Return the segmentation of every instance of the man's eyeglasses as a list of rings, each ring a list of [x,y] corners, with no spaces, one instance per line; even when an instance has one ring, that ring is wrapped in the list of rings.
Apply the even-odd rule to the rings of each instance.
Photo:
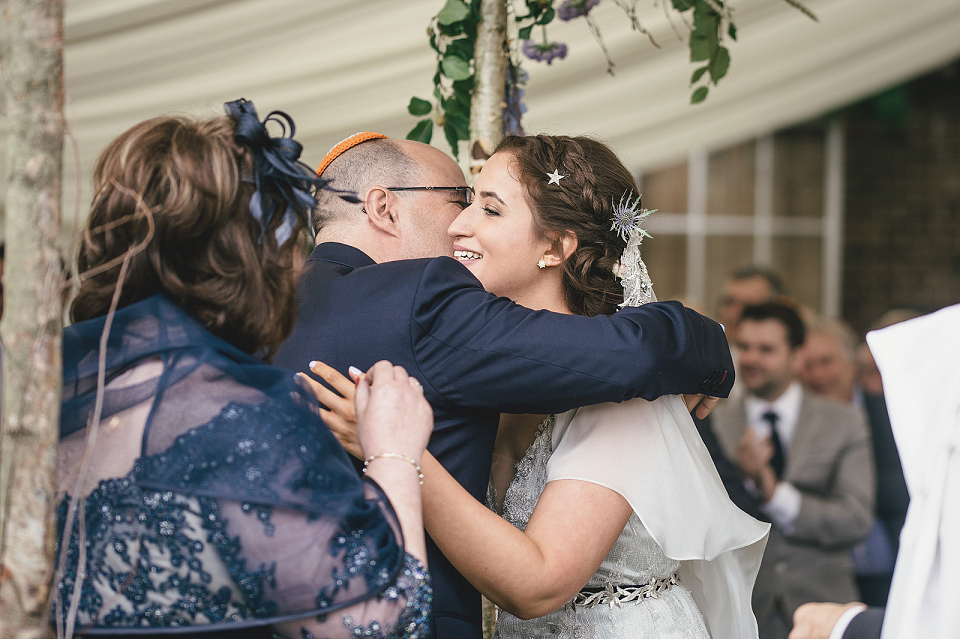
[[[454,191],[462,194],[466,205],[470,205],[474,198],[474,191],[472,187],[468,186],[453,186],[449,187],[431,186],[416,186],[412,187],[388,187],[388,191]]]

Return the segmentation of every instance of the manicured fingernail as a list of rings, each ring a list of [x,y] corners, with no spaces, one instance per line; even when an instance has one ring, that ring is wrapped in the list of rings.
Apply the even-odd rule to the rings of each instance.
[[[317,366],[319,362],[315,360],[314,360],[309,363],[309,368],[313,369],[313,368]]]
[[[354,376],[358,376],[362,374],[361,370],[354,366],[350,366],[348,369],[349,374]]]
[[[303,373],[302,372],[298,372],[296,373],[295,374],[295,379],[299,379],[303,377]]]

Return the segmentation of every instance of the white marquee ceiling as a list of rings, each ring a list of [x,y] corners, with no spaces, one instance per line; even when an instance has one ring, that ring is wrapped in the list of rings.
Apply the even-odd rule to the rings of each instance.
[[[242,96],[254,101],[261,113],[283,109],[295,117],[308,164],[315,164],[334,143],[358,130],[375,130],[402,137],[417,121],[405,112],[410,96],[430,97],[434,58],[425,36],[426,26],[444,0],[66,0],[66,75],[69,124],[77,141],[84,201],[88,196],[90,166],[107,142],[130,125],[147,117],[170,112],[218,112],[222,103]],[[821,20],[814,23],[781,0],[732,0],[740,41],[731,44],[731,70],[702,105],[690,106],[688,80],[694,66],[688,62],[686,44],[676,38],[658,0],[637,0],[641,22],[651,30],[661,49],[629,29],[623,14],[607,0],[594,12],[616,64],[616,77],[607,76],[602,55],[582,21],[551,25],[550,38],[568,43],[571,55],[549,67],[528,60],[527,131],[598,135],[613,145],[636,171],[682,159],[694,148],[714,149],[817,116],[960,57],[960,1],[948,0],[806,0]],[[77,179],[73,152],[69,145],[65,163],[65,200],[72,210]],[[5,123],[0,119],[0,158],[5,157]]]

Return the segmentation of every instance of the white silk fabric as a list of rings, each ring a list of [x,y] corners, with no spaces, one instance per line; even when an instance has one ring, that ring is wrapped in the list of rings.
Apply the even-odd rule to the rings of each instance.
[[[680,396],[667,396],[651,402],[639,398],[618,404],[610,403],[578,408],[557,416],[553,443],[556,448],[547,465],[548,480],[574,479],[603,485],[623,496],[667,557],[680,561],[680,580],[692,593],[713,639],[756,639],[759,630],[751,606],[751,593],[769,533],[769,525],[750,517],[730,501],[707,450]]]
[[[903,530],[881,636],[885,639],[919,636],[932,639],[955,639],[960,636],[960,607],[956,604],[960,589],[960,305],[955,305],[932,314],[869,333],[867,339],[882,376],[889,415],[911,500]]]

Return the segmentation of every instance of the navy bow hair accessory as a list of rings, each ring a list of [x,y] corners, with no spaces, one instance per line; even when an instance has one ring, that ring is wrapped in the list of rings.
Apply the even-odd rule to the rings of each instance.
[[[310,190],[325,188],[338,192],[343,200],[356,203],[360,201],[353,192],[339,191],[329,186],[330,180],[319,177],[305,164],[299,161],[303,146],[294,139],[295,124],[289,115],[281,111],[273,111],[261,122],[252,101],[241,99],[223,104],[226,113],[236,120],[235,140],[250,149],[253,154],[252,179],[256,188],[250,202],[250,211],[261,227],[260,241],[276,214],[283,218],[274,232],[278,248],[292,237],[298,215],[310,229],[310,215],[318,202]],[[266,127],[267,123],[272,121],[280,125],[282,132],[281,137],[270,137]],[[285,209],[277,210],[285,204]]]

